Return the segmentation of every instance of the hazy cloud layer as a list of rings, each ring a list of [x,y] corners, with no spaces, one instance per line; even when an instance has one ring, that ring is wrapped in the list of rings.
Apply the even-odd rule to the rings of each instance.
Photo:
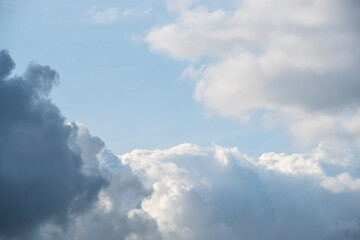
[[[244,0],[237,3],[234,11],[227,11],[223,9],[209,10],[204,2],[187,7],[178,7],[178,17],[173,23],[154,27],[145,38],[152,50],[164,53],[174,58],[191,61],[195,64],[186,69],[185,74],[196,79],[195,98],[220,115],[235,117],[246,121],[256,112],[266,112],[267,122],[285,124],[290,120],[302,129],[296,132],[295,126],[290,126],[290,132],[298,136],[303,142],[313,138],[320,138],[330,140],[331,137],[351,140],[354,132],[345,127],[344,123],[358,117],[360,102],[360,72],[358,67],[360,63],[360,6],[357,1],[349,0],[342,1],[332,0],[289,1],[283,0]],[[312,118],[322,125],[323,131],[306,130],[307,127],[314,129],[318,126],[311,123]],[[177,1],[169,1],[170,6]]]
[[[9,77],[15,64],[7,52],[3,49],[0,53],[0,196],[0,239],[29,239],[31,234],[42,224],[49,221],[62,228],[66,228],[70,215],[75,215],[83,212],[88,209],[97,198],[99,190],[106,185],[105,179],[97,175],[85,175],[82,171],[83,160],[80,156],[69,148],[68,143],[71,133],[75,129],[64,123],[64,119],[59,110],[48,98],[51,89],[58,80],[58,74],[48,66],[30,64],[23,76],[17,76]]]

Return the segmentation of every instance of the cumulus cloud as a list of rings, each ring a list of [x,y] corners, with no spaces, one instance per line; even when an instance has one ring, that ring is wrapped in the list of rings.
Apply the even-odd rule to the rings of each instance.
[[[87,177],[90,173],[105,176],[109,183],[108,187],[100,189],[98,200],[86,212],[71,215],[71,225],[64,230],[52,221],[47,221],[37,230],[32,239],[62,240],[81,239],[144,239],[148,240],[169,239],[179,240],[224,239],[324,239],[345,240],[358,239],[360,235],[360,209],[358,203],[359,196],[360,164],[357,159],[358,151],[342,147],[334,148],[323,143],[309,152],[289,154],[281,153],[265,153],[257,158],[248,156],[240,152],[237,147],[227,148],[216,145],[209,147],[202,147],[188,143],[163,150],[153,150],[141,149],[117,156],[104,148],[104,144],[99,138],[92,136],[84,126],[75,122],[72,127],[77,130],[70,137],[73,151],[80,154],[84,162],[81,170]]]
[[[354,138],[343,123],[358,116],[359,107],[360,73],[358,67],[360,63],[360,32],[358,26],[360,22],[360,7],[357,1],[349,0],[342,1],[328,0],[295,1],[277,0],[266,1],[256,0],[245,0],[238,3],[235,10],[229,11],[222,9],[210,10],[201,2],[178,12],[178,17],[173,23],[154,27],[145,38],[153,51],[164,53],[176,59],[187,60],[193,63],[204,63],[196,75],[197,82],[194,95],[197,100],[220,115],[234,117],[247,120],[255,113],[262,112],[280,114],[289,121],[316,129],[317,125],[311,125],[310,120],[315,118],[319,124],[325,123],[324,132],[316,131],[314,136],[310,130],[306,131],[306,136],[300,136],[301,141],[316,138],[329,139],[326,133],[337,131],[336,138]],[[290,126],[289,131],[297,136],[297,131]]]
[[[360,180],[359,169],[360,165],[356,160],[353,150],[342,148],[335,149],[323,144],[306,153],[287,154],[265,153],[258,158],[250,157],[242,153],[236,148],[227,148],[215,145],[211,147],[202,147],[188,143],[163,150],[137,150],[118,156],[113,155],[109,150],[102,150],[97,156],[99,165],[98,169],[110,182],[109,187],[102,189],[99,198],[94,207],[82,215],[78,215],[72,219],[74,224],[65,233],[47,226],[37,235],[37,239],[130,239],[172,239],[176,240],[241,239],[327,239],[358,239],[360,235],[360,209],[358,205],[360,194],[358,184]],[[84,126],[78,125],[82,130],[77,138],[95,143],[97,139],[88,134]],[[346,165],[342,159],[346,159]]]
[[[82,214],[72,215],[70,220],[72,224],[65,231],[55,225],[51,222],[44,223],[34,236],[33,239],[56,240],[70,240],[74,239],[85,240],[109,239],[110,240],[125,239],[129,240],[133,239],[156,240],[161,239],[160,233],[158,232],[156,220],[150,218],[148,214],[140,210],[140,203],[151,194],[151,190],[144,188],[143,184],[138,177],[133,174],[129,166],[123,165],[115,155],[109,150],[104,147],[104,142],[97,137],[92,136],[87,128],[79,123],[72,123],[73,128],[77,130],[72,134],[70,143],[75,152],[80,153],[84,163],[82,169],[85,175],[94,174],[102,176],[108,181],[108,185],[99,192],[98,199],[92,207]]]
[[[284,154],[267,153],[258,158],[252,158],[243,154],[236,148],[226,148],[219,146],[204,148],[190,144],[184,144],[165,150],[138,150],[119,156],[122,164],[129,166],[146,188],[151,190],[152,194],[142,200],[140,211],[147,214],[156,221],[160,233],[163,239],[357,239],[360,235],[358,199],[360,195],[358,187],[359,175],[359,164],[351,164],[353,159],[348,149],[332,149],[322,144],[310,152],[302,154]],[[340,158],[348,158],[349,165],[344,165]],[[337,171],[343,172],[337,176]],[[351,173],[356,166],[357,170]]]
[[[347,173],[343,173],[335,177],[330,177],[325,180],[322,184],[324,187],[336,193],[338,192],[347,191],[360,191],[360,178],[358,179],[354,179]]]
[[[99,175],[83,174],[82,170],[83,160],[80,155],[70,149],[68,143],[71,135],[74,130],[71,126],[65,124],[64,119],[59,110],[51,101],[48,96],[52,88],[58,81],[58,74],[48,66],[30,64],[23,76],[10,76],[15,65],[7,51],[3,50],[0,53],[0,189],[1,193],[0,208],[0,239],[29,239],[32,233],[36,231],[43,223],[50,222],[63,229],[67,227],[71,215],[76,215],[82,213],[92,206],[93,202],[97,199],[98,193],[106,184],[106,180]]]

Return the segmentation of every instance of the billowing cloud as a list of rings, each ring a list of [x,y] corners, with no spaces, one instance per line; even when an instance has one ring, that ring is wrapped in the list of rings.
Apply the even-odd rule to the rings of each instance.
[[[358,117],[360,104],[360,72],[358,67],[360,63],[360,29],[360,6],[357,1],[349,0],[342,1],[330,0],[291,1],[281,0],[264,1],[260,0],[239,1],[234,11],[227,11],[223,9],[211,10],[201,3],[178,12],[177,20],[170,24],[154,27],[145,38],[153,51],[162,52],[176,59],[187,60],[202,66],[195,71],[192,65],[185,73],[193,73],[197,81],[194,95],[197,100],[220,115],[234,117],[247,120],[255,113],[280,116],[300,127],[298,132],[292,124],[289,131],[300,137],[303,142],[310,138],[330,139],[330,133],[337,138],[352,139],[353,133],[343,123]],[[311,131],[319,126],[319,122],[323,131]],[[312,128],[303,134],[306,127]],[[315,119],[315,126],[310,122]]]
[[[50,222],[66,230],[70,216],[82,213],[91,207],[93,203],[98,197],[98,192],[107,184],[105,179],[99,175],[93,174],[84,174],[82,170],[83,160],[80,155],[70,149],[68,143],[71,135],[74,130],[70,125],[65,124],[64,119],[59,110],[48,97],[52,87],[58,82],[58,74],[48,66],[30,64],[23,76],[10,76],[15,64],[7,52],[3,49],[0,53],[0,193],[1,197],[0,204],[0,239],[28,239],[43,223]]]
[[[360,163],[354,164],[355,159],[349,149],[334,149],[322,144],[310,152],[302,154],[283,154],[267,153],[258,158],[252,158],[243,154],[236,148],[226,148],[219,146],[204,148],[190,144],[183,144],[166,150],[138,150],[119,156],[122,163],[129,166],[133,172],[152,193],[149,197],[143,199],[140,211],[147,213],[151,218],[155,219],[163,239],[357,239],[360,235],[360,227],[359,223],[360,209],[357,203],[360,195],[358,187]],[[342,159],[347,159],[346,165]]]
[[[270,239],[353,240],[360,238],[360,209],[358,202],[360,195],[359,183],[360,179],[360,165],[355,156],[358,152],[344,148],[333,149],[323,143],[308,153],[287,154],[266,153],[257,158],[250,157],[242,153],[236,148],[225,148],[220,146],[202,147],[191,144],[183,144],[164,150],[135,150],[117,157],[107,150],[103,150],[97,157],[99,165],[98,170],[109,179],[110,186],[101,190],[98,201],[94,207],[82,215],[78,215],[72,219],[74,224],[65,232],[47,225],[42,228],[36,239],[127,239],[172,239],[176,240],[241,239]],[[80,130],[77,139],[93,144],[99,141],[92,137],[83,126],[79,125]]]
[[[85,240],[90,240],[105,239],[112,240],[125,239],[129,240],[134,239],[155,240],[162,239],[158,230],[156,221],[150,217],[146,212],[140,211],[140,203],[151,194],[151,190],[144,188],[143,184],[138,177],[133,174],[130,167],[122,164],[116,156],[109,150],[104,148],[104,142],[97,137],[92,136],[87,128],[79,123],[73,123],[72,125],[77,131],[72,134],[70,144],[74,151],[80,154],[84,162],[82,170],[86,175],[93,174],[97,174],[106,178],[109,184],[99,192],[97,202],[83,214],[71,215],[71,225],[64,229],[60,228],[52,222],[47,222],[40,227],[37,232],[33,235],[33,239],[50,240],[70,240],[74,239]]]
[[[117,156],[104,148],[104,143],[98,138],[92,136],[82,124],[73,124],[73,128],[77,130],[71,137],[71,144],[76,152],[80,154],[84,162],[82,170],[85,175],[97,173],[109,181],[108,187],[102,188],[95,204],[84,213],[71,215],[71,225],[64,230],[52,221],[44,222],[31,239],[57,240],[86,239],[143,239],[147,240],[170,239],[178,240],[205,239],[315,239],[354,240],[360,238],[360,209],[358,202],[360,195],[360,164],[357,159],[358,153],[355,149],[330,146],[323,143],[309,152],[289,154],[281,153],[264,153],[259,158],[250,157],[242,153],[236,148],[227,148],[216,145],[209,147],[202,147],[188,143],[163,150],[153,150],[141,149]]]

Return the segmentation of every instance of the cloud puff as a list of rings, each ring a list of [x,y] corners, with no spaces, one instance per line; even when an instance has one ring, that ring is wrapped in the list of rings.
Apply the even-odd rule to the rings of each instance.
[[[50,222],[62,228],[66,228],[71,215],[77,215],[87,210],[97,198],[99,190],[106,185],[105,179],[98,175],[86,174],[82,172],[83,160],[80,155],[70,149],[68,143],[71,135],[74,130],[71,126],[65,124],[64,119],[59,110],[48,97],[52,87],[58,82],[58,74],[48,66],[30,64],[23,76],[10,76],[11,72],[15,65],[7,51],[3,50],[0,53],[0,190],[1,194],[0,207],[0,239],[29,239],[31,234],[45,222]]]
[[[222,9],[210,10],[205,6],[199,4],[181,11],[174,23],[153,27],[145,38],[153,51],[162,52],[174,58],[203,63],[201,68],[195,71],[192,65],[186,72],[196,72],[197,83],[194,95],[197,100],[221,115],[234,117],[247,120],[255,113],[279,114],[288,120],[297,121],[304,126],[303,119],[308,127],[310,120],[326,121],[326,117],[330,117],[332,122],[325,131],[312,135],[312,131],[306,131],[306,137],[330,138],[325,134],[336,130],[338,126],[341,130],[337,136],[346,135],[347,140],[353,135],[345,129],[343,122],[358,116],[360,83],[360,73],[358,67],[360,63],[360,32],[358,26],[360,22],[360,6],[356,1],[350,0],[341,1],[327,0],[294,1],[278,0],[265,1],[257,0],[239,1],[234,11],[227,11]],[[298,134],[293,129],[291,133]]]
[[[264,154],[258,159],[249,157],[243,154],[236,148],[224,148],[220,146],[205,148],[190,144],[183,144],[166,150],[138,150],[119,156],[122,163],[129,166],[145,187],[153,191],[150,196],[142,200],[140,211],[145,212],[157,222],[159,230],[163,239],[357,239],[360,235],[360,227],[359,223],[360,209],[357,203],[360,193],[358,188],[359,174],[359,164],[353,164],[351,155],[347,149],[331,149],[323,144],[308,153],[291,155],[270,153]],[[340,158],[348,158],[349,165],[344,165]],[[356,166],[357,170],[349,174]]]

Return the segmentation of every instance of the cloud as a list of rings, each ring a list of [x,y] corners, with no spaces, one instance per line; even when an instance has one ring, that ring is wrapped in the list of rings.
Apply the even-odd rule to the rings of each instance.
[[[257,159],[241,153],[237,148],[227,148],[216,145],[208,148],[186,143],[164,150],[155,150],[139,149],[116,157],[108,150],[104,150],[97,155],[99,165],[98,169],[101,174],[106,176],[110,183],[109,187],[102,189],[98,200],[94,206],[85,213],[71,218],[74,224],[65,232],[45,225],[34,239],[128,239],[172,239],[176,240],[229,239],[326,239],[357,239],[360,235],[360,209],[358,205],[360,194],[358,184],[360,180],[359,169],[360,165],[354,157],[352,150],[341,148],[335,149],[323,144],[309,152],[290,154],[265,153]],[[75,139],[97,142],[82,125],[77,125],[81,130]],[[347,164],[341,159],[347,159]]]
[[[157,222],[159,231],[164,239],[353,239],[357,239],[360,235],[359,215],[360,209],[357,203],[360,193],[357,187],[359,179],[359,163],[355,164],[347,149],[339,149],[335,150],[322,144],[310,152],[301,154],[285,154],[265,153],[258,159],[249,157],[243,154],[236,148],[226,148],[219,146],[204,148],[190,144],[183,144],[166,150],[138,150],[119,156],[122,164],[128,165],[146,188],[152,191],[151,195],[143,199],[139,211],[146,213]],[[349,165],[343,165],[341,158],[349,158]],[[356,166],[357,171],[351,172]],[[343,172],[338,177],[337,172]],[[335,182],[334,178],[341,180]],[[339,188],[337,184],[342,184]]]
[[[151,11],[151,9],[149,8],[142,10],[141,10],[130,8],[121,11],[116,7],[108,8],[102,11],[98,10],[97,7],[92,7],[88,12],[88,13],[93,21],[100,24],[109,23],[117,21],[119,18],[123,18],[133,16],[148,15]]]
[[[355,180],[347,173],[343,173],[334,177],[330,177],[323,182],[322,185],[326,188],[336,193],[346,191],[360,191],[360,178]]]
[[[115,155],[105,148],[105,143],[99,138],[91,135],[88,129],[80,123],[66,123],[58,108],[51,101],[49,95],[54,85],[58,84],[59,79],[58,73],[48,66],[30,64],[23,76],[10,76],[15,64],[6,50],[1,50],[0,55],[0,189],[1,194],[0,207],[0,240],[18,240],[29,239],[33,240],[100,239],[161,239],[156,221],[145,212],[140,210],[140,203],[151,194],[151,190],[145,188],[139,178],[133,174],[129,166],[123,165]]]
[[[256,113],[267,113],[280,114],[291,130],[293,123],[309,125],[314,118],[320,121],[330,118],[332,122],[322,133],[312,136],[312,131],[306,131],[306,139],[300,135],[301,142],[317,138],[329,140],[327,134],[340,128],[336,138],[354,138],[345,128],[343,122],[357,117],[360,104],[359,92],[360,88],[360,74],[358,66],[360,62],[359,36],[360,6],[356,1],[347,0],[343,1],[323,0],[299,1],[272,0],[266,2],[259,0],[246,0],[238,3],[234,11],[227,11],[223,9],[209,10],[205,5],[197,4],[178,12],[178,18],[172,23],[153,27],[146,37],[152,51],[164,53],[172,58],[189,61],[193,64],[200,63],[201,68],[196,77],[197,81],[194,95],[195,99],[222,116],[231,117],[247,120]],[[296,135],[296,131],[288,130]]]
[[[0,208],[0,239],[29,239],[31,234],[45,222],[51,222],[62,228],[66,228],[71,215],[80,214],[89,209],[97,198],[99,190],[106,185],[106,180],[99,175],[83,174],[82,169],[83,160],[80,155],[71,150],[68,144],[71,135],[74,130],[71,126],[65,124],[64,119],[59,110],[48,97],[52,87],[58,82],[58,74],[48,66],[30,64],[23,76],[9,76],[15,65],[7,51],[3,50],[0,53],[0,189],[1,193]]]
[[[89,209],[81,215],[72,215],[70,220],[72,224],[65,231],[55,225],[51,222],[44,224],[36,233],[32,239],[61,240],[83,239],[89,240],[106,239],[110,240],[123,239],[133,239],[156,240],[161,239],[155,220],[151,218],[144,212],[139,210],[140,203],[151,194],[151,190],[145,189],[139,178],[133,174],[129,166],[121,164],[118,158],[109,150],[105,148],[102,140],[97,137],[92,136],[87,128],[78,122],[71,125],[77,130],[71,137],[71,145],[76,152],[80,153],[84,161],[82,170],[86,174],[97,174],[106,178],[109,184],[106,188],[102,188],[95,204]]]
[[[81,171],[86,175],[91,173],[105,176],[109,183],[108,187],[100,189],[98,200],[84,213],[71,215],[71,225],[64,230],[51,221],[44,222],[31,239],[64,240],[81,239],[143,239],[147,240],[170,239],[178,240],[205,239],[314,239],[357,239],[360,235],[360,209],[358,203],[360,192],[358,184],[360,180],[358,156],[357,150],[342,147],[334,148],[323,143],[309,152],[289,154],[281,153],[264,153],[258,158],[250,157],[240,152],[236,147],[227,148],[216,145],[204,147],[186,143],[164,150],[155,150],[139,149],[122,155],[116,156],[104,147],[104,143],[98,137],[93,137],[83,125],[77,123],[72,125],[76,130],[71,137],[71,144],[76,152],[80,153],[84,163]]]

